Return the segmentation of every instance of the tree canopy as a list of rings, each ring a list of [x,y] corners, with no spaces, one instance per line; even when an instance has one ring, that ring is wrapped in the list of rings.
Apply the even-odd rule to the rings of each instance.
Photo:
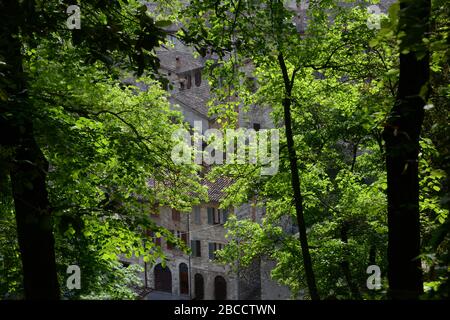
[[[135,299],[141,265],[125,267],[118,261],[121,255],[151,264],[167,256],[154,238],[165,238],[189,254],[188,247],[168,230],[156,224],[148,215],[155,207],[168,206],[186,212],[208,198],[201,165],[173,163],[171,153],[177,141],[169,139],[178,129],[190,129],[181,112],[169,103],[168,80],[161,72],[155,48],[166,46],[169,33],[191,47],[207,61],[203,73],[210,87],[209,115],[224,129],[238,128],[239,112],[268,109],[274,128],[280,129],[279,170],[275,175],[262,175],[260,163],[214,165],[207,178],[226,178],[232,181],[221,204],[222,209],[249,203],[265,212],[260,220],[232,215],[226,224],[228,245],[217,252],[220,262],[236,269],[264,258],[276,262],[270,277],[289,288],[294,299],[449,299],[450,228],[448,183],[450,175],[449,130],[449,8],[444,0],[398,0],[380,18],[379,28],[370,28],[369,2],[323,0],[305,1],[254,0],[153,1],[155,12],[137,0],[83,1],[80,29],[68,29],[66,8],[76,2],[27,0],[0,2],[0,268],[0,297],[7,299]],[[80,264],[83,273],[81,290],[67,290],[67,265]],[[381,288],[373,290],[369,285],[368,266],[377,266],[381,272]],[[176,34],[167,30],[171,24],[180,26]]]

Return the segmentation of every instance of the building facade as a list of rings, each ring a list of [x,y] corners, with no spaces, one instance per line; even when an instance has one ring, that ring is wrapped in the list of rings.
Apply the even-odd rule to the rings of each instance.
[[[230,266],[219,264],[215,258],[215,251],[223,248],[226,244],[224,224],[230,214],[235,214],[239,218],[246,218],[260,222],[264,211],[249,204],[226,210],[219,209],[223,189],[231,182],[222,178],[214,182],[204,181],[208,188],[209,202],[193,207],[190,213],[181,213],[169,207],[161,207],[150,216],[155,223],[169,230],[191,247],[192,254],[188,255],[174,247],[163,238],[156,239],[156,244],[162,247],[166,257],[165,266],[159,260],[153,265],[148,265],[142,261],[127,261],[142,264],[145,270],[141,278],[148,288],[144,293],[144,299],[175,299],[186,300],[190,299],[223,300],[262,299],[260,298],[287,299],[291,297],[288,290],[270,279],[270,271],[264,261],[258,260],[246,268],[238,267],[239,272],[233,272]],[[207,80],[203,78],[202,72],[206,59],[211,59],[215,57],[195,57],[190,47],[185,46],[173,37],[169,38],[173,45],[167,49],[160,49],[157,53],[160,60],[160,71],[168,80],[167,89],[170,94],[170,101],[173,106],[182,112],[185,121],[193,128],[195,121],[201,121],[203,133],[207,129],[220,127],[208,113],[208,102],[210,98],[210,88]],[[270,110],[256,107],[244,112],[239,107],[238,116],[238,127],[257,129],[273,127],[269,114]]]

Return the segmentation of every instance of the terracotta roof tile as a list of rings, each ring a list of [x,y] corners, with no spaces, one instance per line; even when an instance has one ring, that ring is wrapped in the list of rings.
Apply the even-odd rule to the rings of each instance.
[[[212,182],[206,179],[202,180],[202,184],[207,186],[208,188],[208,193],[209,201],[215,202],[219,202],[225,195],[224,191],[223,190],[232,184],[232,180],[228,178],[224,177],[221,177]]]

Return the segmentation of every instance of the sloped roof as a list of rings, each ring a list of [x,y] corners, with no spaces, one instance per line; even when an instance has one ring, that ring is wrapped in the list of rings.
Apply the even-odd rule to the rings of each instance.
[[[208,197],[210,202],[219,202],[225,196],[224,189],[232,185],[233,181],[231,178],[225,177],[219,177],[213,181],[210,180],[206,178],[201,179],[201,185],[206,186],[208,190]],[[149,178],[147,182],[149,188],[151,189],[155,188],[155,181],[153,178]],[[205,166],[203,174],[206,175],[211,169]],[[192,196],[196,196],[199,194],[193,190],[188,193]],[[163,181],[164,184],[169,187],[172,185],[170,181]]]
[[[224,177],[219,177],[221,178],[217,178],[214,182],[212,182],[206,179],[202,180],[202,184],[208,187],[208,193],[209,201],[215,202],[219,202],[225,195],[225,194],[223,190],[233,184],[232,179]]]
[[[175,73],[181,73],[192,70],[203,68],[203,63],[198,59],[194,58],[191,53],[177,50],[161,50],[156,52],[160,62],[161,69],[162,68]],[[177,66],[177,58],[179,59],[179,63]]]
[[[193,83],[191,88],[177,91],[172,94],[171,97],[174,103],[181,104],[190,108],[198,112],[208,118],[208,113],[209,107],[207,106],[210,96],[210,91],[209,84],[204,79],[199,87],[198,87]]]

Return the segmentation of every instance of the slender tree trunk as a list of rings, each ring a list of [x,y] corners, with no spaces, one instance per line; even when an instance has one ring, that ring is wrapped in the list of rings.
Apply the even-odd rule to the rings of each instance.
[[[376,263],[376,247],[375,245],[371,245],[369,251],[369,265],[375,265]]]
[[[317,290],[307,238],[303,209],[303,202],[300,185],[299,172],[297,161],[297,157],[293,138],[291,114],[290,108],[291,106],[291,94],[294,77],[290,80],[287,73],[287,69],[282,54],[279,54],[278,58],[281,70],[282,70],[286,93],[285,97],[282,102],[284,111],[285,132],[286,136],[291,173],[291,181],[293,190],[297,221],[299,229],[299,239],[302,251],[304,266],[309,292],[312,300],[319,300],[320,298]]]
[[[48,164],[34,137],[31,112],[27,92],[26,80],[22,65],[21,44],[19,35],[22,11],[17,1],[7,1],[0,4],[0,8],[3,17],[7,17],[0,27],[0,55],[5,63],[3,73],[7,81],[0,83],[9,100],[1,102],[0,109],[2,113],[2,133],[6,135],[0,139],[0,143],[5,146],[12,147],[14,151],[10,159],[9,172],[15,208],[18,242],[21,255],[25,296],[28,299],[59,299],[59,287],[57,279],[54,246],[54,241],[48,196],[46,188],[46,179]]]
[[[355,283],[351,274],[350,265],[348,258],[348,254],[346,252],[341,263],[341,268],[345,278],[351,294],[353,298],[353,299],[362,300],[362,297],[358,288],[357,284]],[[346,245],[348,242],[348,225],[345,221],[341,227],[340,238],[341,236],[341,241],[345,243]]]
[[[418,170],[419,139],[424,115],[424,106],[428,97],[429,77],[429,59],[427,50],[421,39],[427,35],[430,12],[430,0],[400,0],[399,31],[405,35],[400,46],[400,72],[399,87],[395,105],[392,109],[383,134],[386,145],[386,153],[388,212],[388,275],[390,295],[392,299],[417,299],[423,291],[423,285],[420,259],[418,257],[420,253],[419,185]]]

